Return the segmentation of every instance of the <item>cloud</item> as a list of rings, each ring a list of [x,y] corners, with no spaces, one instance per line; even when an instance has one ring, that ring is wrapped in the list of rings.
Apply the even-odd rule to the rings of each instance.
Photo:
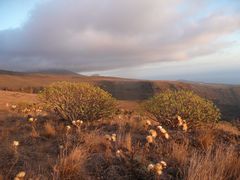
[[[189,60],[193,58],[214,53],[232,45],[231,43],[220,39],[235,32],[240,28],[240,15],[232,9],[226,9],[218,8],[211,11],[208,10],[210,6],[208,1],[204,1],[176,0],[163,1],[155,0],[121,0],[117,1],[107,0],[71,0],[67,1],[63,0],[51,0],[38,5],[31,13],[29,20],[20,28],[0,31],[0,67],[4,69],[23,70],[43,69],[50,68],[68,69],[80,72],[106,70],[128,67],[140,66],[146,64],[159,62]]]

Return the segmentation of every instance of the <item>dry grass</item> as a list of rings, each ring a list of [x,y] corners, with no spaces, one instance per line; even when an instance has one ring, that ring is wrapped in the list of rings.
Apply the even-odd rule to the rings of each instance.
[[[56,134],[56,129],[55,128],[51,123],[47,122],[44,124],[44,128],[45,130],[44,135],[48,137],[54,137]]]
[[[222,130],[229,133],[233,135],[239,136],[240,134],[240,132],[238,128],[236,127],[238,126],[235,126],[228,122],[221,122],[217,124],[215,128],[218,130]]]
[[[239,156],[236,152],[236,150],[232,147],[227,147],[219,146],[215,148],[217,149],[210,149],[204,154],[197,152],[195,152],[191,155],[189,169],[188,167],[186,178],[188,180],[225,180],[240,179],[240,161]]]
[[[126,132],[123,137],[123,147],[124,147],[130,152],[132,152],[132,136],[130,132]]]
[[[111,154],[110,149],[111,143],[107,140],[103,134],[102,135],[98,132],[96,131],[92,131],[94,132],[89,132],[84,134],[84,142],[85,142],[87,147],[87,151],[90,153],[106,153],[104,152]]]
[[[184,167],[187,163],[189,154],[190,154],[189,149],[189,145],[187,143],[179,144],[175,142],[172,142],[171,145],[171,149],[170,154],[171,152],[171,158],[173,159],[176,164],[176,166],[180,167]]]
[[[214,130],[212,129],[208,130],[210,129],[203,129],[199,131],[198,130],[197,140],[196,140],[199,144],[202,149],[206,151],[210,148],[211,148],[214,143],[215,139]]]
[[[31,136],[32,130],[32,125],[25,117],[18,115],[9,113],[0,119],[0,179],[13,179],[18,172],[22,171],[26,171],[26,179],[131,179],[178,179],[195,180],[202,179],[221,180],[240,179],[240,160],[238,152],[240,136],[238,130],[228,124],[223,123],[216,126],[212,132],[206,129],[200,129],[194,132],[183,132],[178,129],[169,130],[170,138],[168,140],[161,136],[156,127],[159,124],[151,120],[151,125],[146,125],[147,116],[141,115],[136,112],[122,111],[122,113],[111,119],[106,119],[87,124],[84,123],[79,130],[69,122],[62,121],[50,116],[39,116],[34,127],[39,136]],[[161,176],[157,176],[155,173],[146,171],[149,163],[156,164],[163,160],[167,162],[167,166],[163,171]],[[158,134],[153,144],[147,144],[146,139],[150,129],[156,130]],[[19,157],[16,162],[16,157],[12,148],[12,141],[17,139],[20,143],[18,150]],[[116,142],[107,140],[105,135],[111,135],[116,133]],[[66,134],[66,126],[71,125],[71,131]],[[10,173],[9,169],[13,167]]]
[[[66,149],[62,150],[60,154],[59,158],[56,165],[53,168],[53,179],[58,180],[64,179],[69,180],[80,179],[84,179],[87,177],[84,177],[85,170],[83,169],[87,156],[86,151],[84,148],[80,147],[75,147],[68,155],[66,151]]]
[[[38,131],[34,128],[33,128],[30,134],[30,135],[32,138],[36,138],[40,136],[39,135]]]

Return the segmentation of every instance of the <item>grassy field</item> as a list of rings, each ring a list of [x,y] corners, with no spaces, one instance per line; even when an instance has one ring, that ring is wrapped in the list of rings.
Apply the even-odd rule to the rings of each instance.
[[[209,179],[213,180],[240,179],[240,163],[239,152],[240,132],[238,127],[228,122],[223,121],[217,124],[211,129],[207,126],[197,129],[193,131],[185,132],[178,128],[165,129],[169,133],[169,138],[165,137],[158,128],[159,123],[151,119],[147,116],[139,112],[139,104],[135,101],[118,101],[119,106],[121,113],[109,119],[104,119],[91,123],[84,123],[77,126],[73,125],[72,122],[60,120],[55,116],[44,111],[37,113],[32,112],[24,113],[18,112],[12,107],[16,105],[18,109],[19,103],[35,103],[36,106],[41,106],[40,102],[35,94],[15,92],[0,91],[0,179],[12,179],[25,174],[24,177],[18,179],[179,179],[196,180]],[[155,131],[157,136],[151,141],[146,137]],[[30,121],[32,117],[36,118],[36,121]]]

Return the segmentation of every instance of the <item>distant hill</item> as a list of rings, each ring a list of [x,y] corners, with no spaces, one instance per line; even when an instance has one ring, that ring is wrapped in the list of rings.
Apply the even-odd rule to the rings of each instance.
[[[42,70],[30,71],[22,72],[12,71],[4,70],[0,70],[0,74],[5,75],[25,75],[40,74],[45,74],[60,75],[81,75],[72,71],[61,69],[49,69],[47,70]]]
[[[20,75],[25,73],[12,71],[5,70],[1,70],[0,68],[0,76],[1,74],[6,75]]]
[[[0,70],[0,89],[5,90],[31,92],[35,93],[53,82],[59,81],[82,82],[88,82],[97,85],[111,93],[115,97],[120,100],[140,101],[147,99],[160,92],[162,92],[168,89],[174,90],[178,90],[182,89],[189,90],[193,91],[203,97],[214,101],[221,110],[224,118],[231,119],[231,118],[240,117],[240,85],[207,84],[203,83],[171,81],[157,81],[137,80],[122,78],[111,77],[93,76],[83,76],[73,72],[64,70],[52,70],[33,72],[26,72],[28,73],[6,71]]]
[[[46,74],[61,75],[81,75],[72,71],[61,69],[49,69],[47,70],[40,70],[29,72],[32,74]]]

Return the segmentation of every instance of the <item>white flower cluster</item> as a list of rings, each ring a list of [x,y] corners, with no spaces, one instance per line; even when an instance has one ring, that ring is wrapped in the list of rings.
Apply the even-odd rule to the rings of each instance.
[[[160,176],[163,172],[163,170],[167,167],[167,163],[164,161],[160,161],[159,163],[153,164],[149,164],[147,168],[147,169],[149,172],[153,172],[157,175]]]

